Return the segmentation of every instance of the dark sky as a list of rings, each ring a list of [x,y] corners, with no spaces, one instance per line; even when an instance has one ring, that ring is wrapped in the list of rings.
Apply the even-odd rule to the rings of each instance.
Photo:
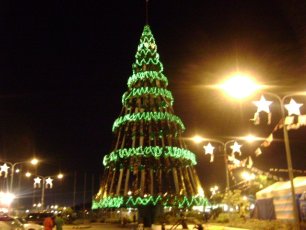
[[[125,1],[73,1],[55,0],[53,1],[22,1],[18,2],[4,1],[0,3],[0,148],[1,158],[13,162],[26,159],[34,155],[45,160],[38,168],[38,174],[49,175],[60,170],[67,174],[67,191],[72,189],[73,172],[77,170],[81,182],[85,171],[88,175],[95,175],[94,186],[96,188],[99,175],[103,170],[101,161],[104,155],[109,153],[113,139],[111,128],[121,109],[121,97],[127,88],[126,84],[131,72],[131,66],[145,21],[145,0]],[[215,84],[232,72],[238,70],[249,73],[265,84],[276,86],[271,90],[280,95],[293,91],[306,89],[305,77],[306,69],[306,10],[304,1],[276,1],[214,0],[210,1],[150,0],[149,7],[149,23],[153,32],[175,102],[174,107],[176,114],[181,117],[187,128],[186,137],[199,134],[224,140],[251,132],[265,136],[269,134],[274,126],[253,126],[249,120],[256,109],[251,103],[252,99],[239,103],[229,100],[217,91],[206,88],[205,85]],[[199,173],[206,189],[213,183],[222,183],[224,179],[222,163],[208,164],[209,158],[202,155],[202,149],[189,142],[189,147],[197,153],[199,162]],[[270,167],[286,167],[283,144],[279,142],[267,149],[262,156],[254,159],[255,167],[266,169]],[[302,137],[306,128],[290,132],[294,168],[305,168],[306,141]],[[279,107],[276,103],[271,109],[273,114],[274,124],[279,120]],[[300,102],[306,104],[306,99],[298,98]],[[91,182],[87,182],[88,190],[91,190]]]

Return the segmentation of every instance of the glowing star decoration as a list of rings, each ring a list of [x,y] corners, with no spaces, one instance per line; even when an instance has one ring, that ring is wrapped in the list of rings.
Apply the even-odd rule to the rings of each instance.
[[[49,177],[48,177],[45,182],[45,185],[47,189],[49,184],[49,186],[50,190],[53,186],[53,181],[52,183],[53,179],[52,179]]]
[[[8,175],[8,169],[11,167],[8,167],[6,163],[1,166],[0,167],[0,175],[1,177],[3,172],[4,174],[5,179]]]
[[[259,101],[255,101],[253,102],[257,107],[257,112],[259,112],[263,111],[269,113],[270,113],[270,111],[269,107],[272,103],[272,101],[267,101],[264,96],[261,96],[260,100]]]
[[[234,153],[239,153],[239,156],[241,156],[241,150],[240,149],[242,145],[240,145],[235,141],[233,145],[229,147],[232,149],[232,154],[231,152],[232,157],[234,157]]]
[[[215,147],[212,146],[211,143],[208,143],[207,145],[203,147],[205,151],[205,154],[210,154],[211,155],[210,162],[213,162],[214,160],[214,153],[213,152]]]
[[[253,105],[254,103],[257,107],[257,111],[254,115],[253,121],[254,119],[254,124],[258,125],[260,122],[260,120],[259,113],[262,112],[262,111],[267,113],[268,115],[268,124],[272,123],[271,122],[271,115],[269,107],[272,103],[272,101],[267,101],[263,95],[262,95],[259,101],[253,101]]]
[[[288,114],[289,116],[294,115],[301,115],[300,111],[300,107],[304,104],[300,103],[296,103],[294,99],[291,98],[290,102],[288,103],[290,104],[286,104],[285,107],[288,111]]]
[[[35,179],[34,177],[34,188],[38,188],[36,187],[40,188],[41,186],[41,178],[40,177],[36,177]]]

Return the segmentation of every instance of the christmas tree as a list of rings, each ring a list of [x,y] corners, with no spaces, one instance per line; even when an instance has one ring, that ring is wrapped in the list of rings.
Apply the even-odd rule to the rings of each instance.
[[[120,116],[115,121],[112,128],[116,138],[111,152],[103,158],[103,163],[105,170],[99,191],[93,200],[92,209],[107,208],[151,206],[161,205],[182,208],[197,205],[204,205],[207,201],[195,170],[196,160],[195,154],[187,149],[182,137],[185,127],[180,118],[174,114],[172,93],[167,89],[168,81],[163,72],[163,66],[160,61],[155,40],[150,29],[149,25],[145,25],[135,57],[136,59],[132,66],[133,73],[128,80],[128,90],[122,96],[122,108]]]

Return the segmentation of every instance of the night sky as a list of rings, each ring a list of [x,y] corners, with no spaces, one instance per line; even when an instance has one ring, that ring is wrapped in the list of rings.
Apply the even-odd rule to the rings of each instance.
[[[73,1],[55,0],[53,1],[22,1],[18,2],[2,1],[0,5],[0,159],[12,162],[26,160],[34,155],[43,160],[36,172],[41,175],[52,175],[61,170],[67,176],[58,190],[57,202],[67,196],[70,204],[73,176],[76,170],[78,177],[78,199],[82,200],[85,172],[87,176],[86,189],[86,199],[90,200],[90,195],[98,190],[98,177],[103,172],[102,161],[103,156],[110,152],[113,139],[111,128],[121,109],[121,97],[127,88],[126,83],[132,71],[131,67],[142,30],[145,23],[145,0],[125,1]],[[295,91],[306,90],[306,1],[267,0],[263,1],[227,0],[200,1],[166,0],[149,0],[149,23],[157,43],[158,49],[174,99],[174,108],[176,115],[180,116],[187,129],[185,137],[190,137],[196,134],[208,137],[226,140],[249,133],[253,133],[265,137],[270,133],[280,118],[278,103],[271,105],[272,117],[272,125],[254,126],[250,120],[257,108],[250,101],[259,99],[259,95],[239,103],[227,98],[220,91],[209,89],[207,85],[216,84],[236,70],[250,74],[261,83],[274,86],[271,91],[280,95]],[[209,164],[209,157],[203,155],[202,148],[187,140],[188,147],[198,155],[198,172],[205,188],[215,183],[220,184],[224,183],[224,173],[222,161],[218,156],[214,164]],[[254,166],[264,170],[286,167],[284,148],[281,141],[274,141],[271,146],[263,151],[263,155],[254,159]],[[305,169],[306,145],[305,135],[306,126],[290,133],[294,169]],[[256,144],[245,149],[245,156],[253,154]],[[298,97],[297,101],[306,105],[306,98]],[[279,131],[275,135],[281,139],[283,134]],[[305,114],[306,109],[302,107],[301,112]],[[288,174],[281,174],[285,179]]]

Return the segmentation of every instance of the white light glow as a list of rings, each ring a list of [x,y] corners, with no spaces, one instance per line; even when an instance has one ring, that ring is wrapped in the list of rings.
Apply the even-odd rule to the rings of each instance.
[[[59,174],[58,174],[57,178],[60,179],[61,179],[65,176],[61,173]]]
[[[10,206],[13,201],[14,201],[15,197],[16,196],[12,193],[6,192],[0,192],[0,204],[6,206]]]
[[[224,83],[220,85],[220,88],[226,92],[226,93],[232,97],[237,99],[241,99],[249,96],[253,93],[261,88],[260,86],[256,84],[254,80],[247,76],[240,73],[235,73],[231,78],[227,79]]]
[[[203,139],[201,136],[195,135],[197,136],[192,137],[192,141],[194,141],[196,143],[200,143],[204,141],[204,137]]]
[[[247,172],[242,172],[241,176],[244,180],[249,181],[256,179],[255,178],[255,174]]]
[[[39,161],[37,160],[39,159],[33,158],[31,161],[32,166],[33,165],[37,165]]]

